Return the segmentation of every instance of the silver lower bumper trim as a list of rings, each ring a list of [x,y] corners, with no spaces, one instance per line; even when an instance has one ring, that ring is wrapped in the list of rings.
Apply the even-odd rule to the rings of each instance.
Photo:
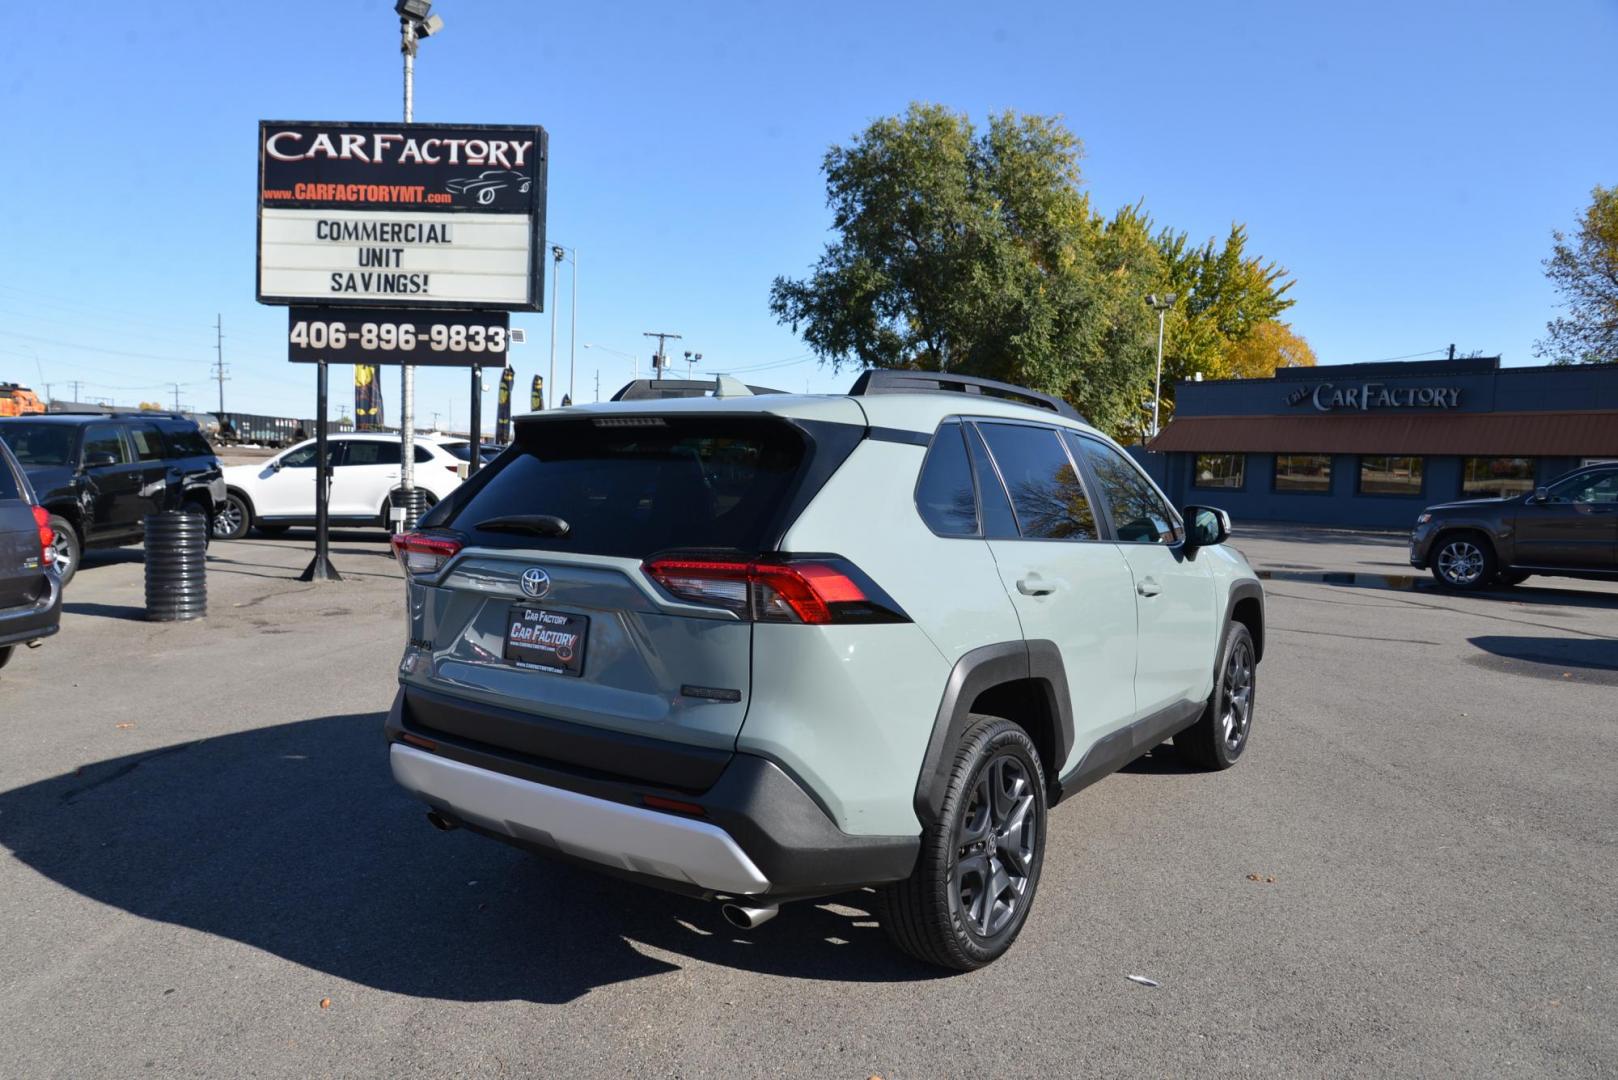
[[[419,798],[472,824],[603,864],[697,886],[710,891],[734,895],[758,894],[768,890],[769,881],[729,834],[710,823],[587,796],[511,777],[395,743],[389,753],[394,780]]]

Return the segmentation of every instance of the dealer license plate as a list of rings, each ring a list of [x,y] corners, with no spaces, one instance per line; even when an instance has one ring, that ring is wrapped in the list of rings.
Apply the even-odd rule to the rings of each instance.
[[[514,605],[509,609],[504,650],[505,659],[521,667],[577,676],[582,674],[589,617],[525,605]]]

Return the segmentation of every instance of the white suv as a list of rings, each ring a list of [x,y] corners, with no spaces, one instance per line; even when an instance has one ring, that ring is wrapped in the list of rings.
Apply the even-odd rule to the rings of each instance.
[[[222,539],[240,539],[252,528],[272,532],[296,525],[313,525],[315,516],[316,442],[308,439],[263,462],[225,467],[226,500],[215,515],[215,535]],[[329,495],[329,514],[332,524],[388,527],[390,497],[400,487],[401,445],[398,433],[346,433],[328,438],[332,480]],[[454,451],[467,445],[467,440],[420,434],[415,441],[415,485],[424,491],[429,508],[450,494],[463,481],[464,461]]]

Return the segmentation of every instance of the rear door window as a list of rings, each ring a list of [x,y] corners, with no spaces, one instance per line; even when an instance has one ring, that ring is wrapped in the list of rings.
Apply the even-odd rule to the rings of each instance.
[[[618,417],[519,423],[516,445],[480,475],[481,485],[442,523],[470,536],[480,546],[534,548],[642,558],[663,550],[696,548],[751,553],[762,551],[786,524],[782,520],[807,455],[806,439],[791,424],[764,417]],[[478,527],[492,518],[543,514],[562,518],[570,527],[564,537]]]
[[[141,462],[160,461],[163,457],[163,444],[155,426],[147,423],[130,424],[127,429],[137,456]]]
[[[346,455],[342,462],[344,466],[391,465],[396,467],[402,461],[400,442],[356,439],[346,441],[347,450]]]
[[[1082,540],[1098,539],[1096,519],[1082,482],[1056,432],[1049,428],[1022,424],[980,423],[979,428],[989,447],[1011,500],[1023,538]]]

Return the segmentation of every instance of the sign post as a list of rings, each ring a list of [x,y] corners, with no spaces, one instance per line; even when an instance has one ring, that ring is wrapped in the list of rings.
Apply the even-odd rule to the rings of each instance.
[[[341,576],[331,564],[329,557],[329,530],[328,523],[329,491],[331,480],[328,445],[328,363],[323,359],[317,361],[316,472],[315,482],[316,540],[315,554],[311,562],[298,579],[304,581],[341,581]]]

